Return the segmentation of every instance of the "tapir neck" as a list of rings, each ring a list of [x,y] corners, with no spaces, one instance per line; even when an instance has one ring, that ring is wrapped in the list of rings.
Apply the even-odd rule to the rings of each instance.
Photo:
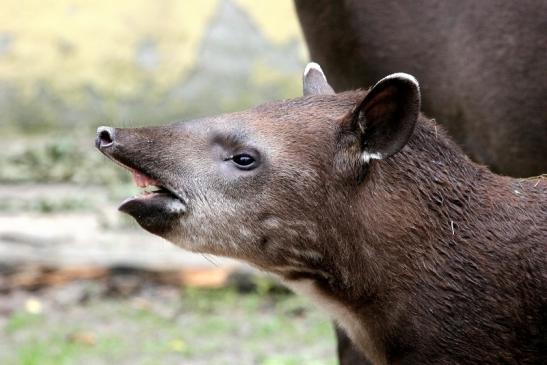
[[[329,236],[324,243],[331,250],[326,264],[334,278],[327,280],[286,280],[288,286],[311,297],[335,318],[374,363],[389,363],[400,353],[412,349],[413,343],[407,340],[423,336],[423,330],[416,327],[413,316],[426,318],[428,308],[440,314],[447,305],[435,297],[445,290],[438,285],[449,285],[455,296],[469,291],[469,285],[476,285],[476,291],[481,292],[482,278],[485,274],[481,266],[493,259],[491,250],[494,244],[500,246],[496,251],[504,261],[504,243],[516,235],[526,235],[526,224],[507,233],[499,229],[497,222],[511,219],[511,211],[528,202],[512,199],[509,195],[514,194],[514,180],[493,174],[483,167],[473,163],[444,134],[433,122],[421,118],[411,139],[404,149],[389,159],[372,162],[365,178],[356,189],[355,195],[348,194],[347,200],[340,209],[345,224],[336,224],[339,228],[335,236]],[[532,185],[528,184],[530,197],[529,202],[534,200]]]

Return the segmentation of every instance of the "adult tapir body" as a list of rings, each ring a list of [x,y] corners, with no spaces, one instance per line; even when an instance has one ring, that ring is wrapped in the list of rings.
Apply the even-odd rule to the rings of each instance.
[[[368,87],[384,75],[400,71],[411,73],[422,82],[423,111],[443,124],[450,134],[476,162],[485,164],[497,172],[513,176],[535,176],[547,172],[547,2],[543,0],[477,0],[450,1],[434,0],[412,1],[386,0],[296,0],[295,4],[312,59],[322,65],[329,77],[329,81],[336,91]]]
[[[499,176],[469,160],[436,123],[419,114],[420,93],[417,81],[407,74],[393,74],[379,81],[369,92],[361,90],[334,94],[319,66],[310,64],[305,73],[304,97],[264,105],[242,112],[159,127],[130,129],[98,128],[96,143],[101,152],[131,170],[139,186],[156,185],[160,189],[124,200],[119,209],[133,216],[143,228],[189,250],[238,258],[279,276],[288,286],[312,299],[334,317],[356,345],[374,364],[544,364],[547,359],[547,183],[541,179],[517,179]]]

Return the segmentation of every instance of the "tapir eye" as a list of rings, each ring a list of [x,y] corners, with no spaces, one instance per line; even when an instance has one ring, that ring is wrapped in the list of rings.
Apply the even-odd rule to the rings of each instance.
[[[231,157],[231,160],[236,164],[238,168],[245,169],[251,169],[255,167],[256,163],[256,161],[254,157],[248,154],[244,153],[240,154],[238,154]]]

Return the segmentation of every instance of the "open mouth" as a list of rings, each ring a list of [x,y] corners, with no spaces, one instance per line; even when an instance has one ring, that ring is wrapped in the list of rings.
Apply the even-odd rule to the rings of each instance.
[[[140,226],[152,233],[163,236],[168,234],[179,226],[180,218],[187,213],[187,203],[183,192],[173,187],[167,178],[161,177],[161,170],[157,163],[150,160],[150,155],[143,161],[142,168],[138,167],[139,156],[146,156],[139,148],[132,148],[133,144],[139,142],[135,137],[136,133],[131,129],[118,129],[102,126],[97,129],[97,134],[94,145],[107,157],[117,164],[130,171],[137,186],[146,190],[141,193],[124,200],[119,207],[120,211],[132,216]]]
[[[118,208],[118,210],[132,216],[137,222],[142,227],[150,232],[161,236],[171,231],[180,217],[184,215],[187,210],[187,206],[184,200],[174,191],[158,180],[148,176],[143,173],[132,168],[129,168],[133,176],[134,181],[138,187],[148,189],[139,194],[131,197],[124,200]]]
[[[160,216],[184,214],[186,211],[186,203],[179,194],[162,182],[143,173],[127,166],[116,161],[131,172],[135,184],[140,188],[146,189],[142,193],[135,195],[124,200],[121,204],[118,209],[123,212],[131,215],[137,219],[143,218],[147,216]]]

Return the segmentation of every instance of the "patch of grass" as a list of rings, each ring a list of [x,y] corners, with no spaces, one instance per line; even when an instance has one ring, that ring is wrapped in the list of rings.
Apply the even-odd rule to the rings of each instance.
[[[5,326],[5,331],[8,333],[12,333],[16,332],[21,329],[25,329],[30,327],[37,326],[42,323],[44,319],[42,314],[35,314],[25,311],[17,311],[11,314]]]
[[[85,305],[61,308],[50,305],[38,316],[17,312],[4,323],[6,331],[0,332],[0,364],[56,364],[163,364],[208,364],[212,365],[233,364],[289,365],[296,364],[335,365],[333,332],[330,322],[313,308],[302,298],[282,292],[262,294],[255,291],[243,295],[232,287],[215,289],[183,288],[179,296],[173,295],[166,298],[152,294],[144,298],[93,299]],[[90,333],[92,341],[74,340],[74,333]],[[3,349],[9,349],[9,353],[3,353]]]
[[[304,364],[309,365],[325,365],[330,364],[334,365],[334,362],[327,362],[320,360],[315,359],[302,355],[286,355],[272,354],[274,355],[269,355],[260,361],[260,365],[300,365]]]
[[[124,349],[123,342],[120,338],[110,337],[101,338],[95,343],[88,343],[75,341],[61,331],[57,333],[53,332],[43,337],[33,336],[17,347],[15,352],[5,360],[5,364],[30,365],[49,365],[78,364],[87,359],[102,359],[107,364],[109,359],[117,359],[123,352],[119,351]]]
[[[82,349],[83,346],[79,344],[69,342],[62,339],[54,338],[40,341],[38,340],[30,341],[22,346],[19,350],[17,356],[17,364],[26,365],[57,365],[66,364],[73,360]]]

